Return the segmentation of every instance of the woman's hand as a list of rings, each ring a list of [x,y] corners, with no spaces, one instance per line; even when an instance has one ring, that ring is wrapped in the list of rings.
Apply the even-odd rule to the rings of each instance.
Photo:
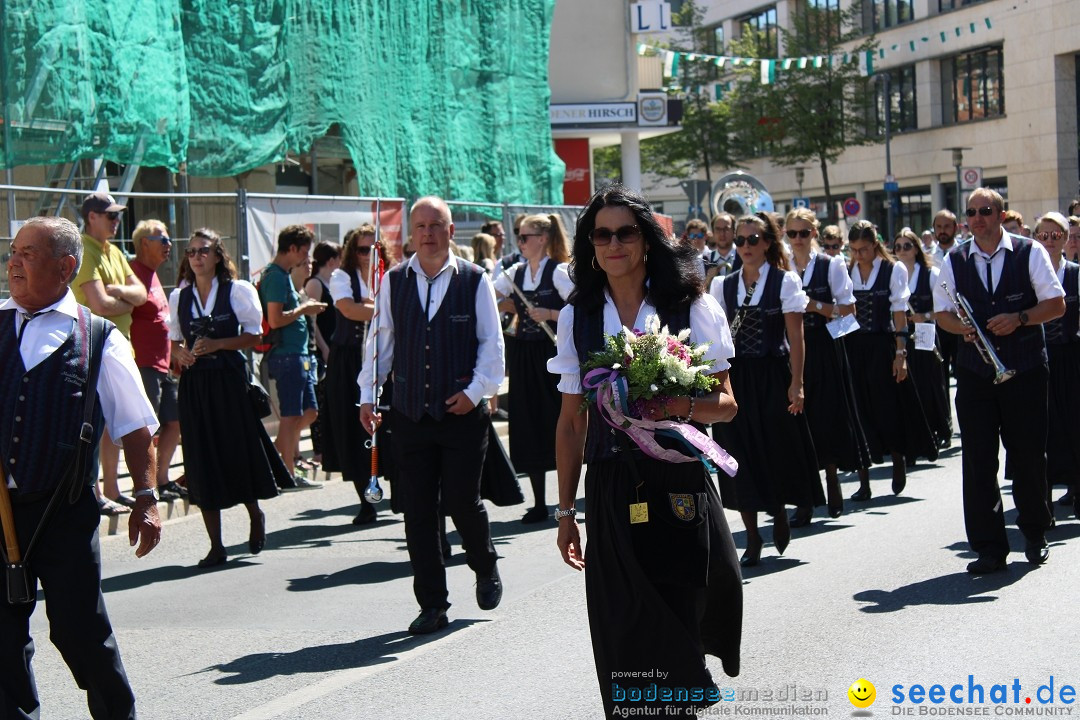
[[[553,311],[547,308],[534,307],[528,310],[529,317],[535,322],[549,322],[555,319]]]
[[[793,379],[788,390],[788,397],[789,403],[788,412],[794,415],[801,413],[804,408],[804,395],[802,383]]]
[[[892,373],[895,378],[897,383],[903,382],[907,376],[906,356],[899,354],[895,356],[892,367]]]
[[[191,367],[197,359],[195,355],[188,349],[182,345],[175,342],[172,351],[172,359],[181,369],[185,369]]]
[[[219,340],[210,338],[198,338],[192,349],[195,358],[211,354],[221,349],[221,344]]]
[[[557,543],[563,559],[565,563],[576,570],[584,570],[585,562],[577,523],[575,517],[567,517],[559,520]]]

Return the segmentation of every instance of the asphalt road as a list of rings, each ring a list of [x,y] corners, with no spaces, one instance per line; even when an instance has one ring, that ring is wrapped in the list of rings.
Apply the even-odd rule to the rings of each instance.
[[[506,592],[501,607],[490,613],[476,609],[473,578],[457,545],[448,572],[451,594],[450,627],[437,635],[415,638],[404,632],[416,613],[401,518],[384,511],[377,525],[359,529],[350,524],[356,500],[352,486],[333,480],[323,489],[289,494],[264,503],[269,533],[266,550],[257,557],[247,555],[247,518],[242,508],[223,514],[229,564],[209,573],[193,567],[208,547],[197,513],[166,523],[161,545],[147,558],[137,560],[123,536],[103,537],[103,588],[143,719],[216,718],[595,718],[602,712],[590,647],[582,575],[564,565],[556,552],[554,523],[525,526],[518,521],[524,507],[490,509]],[[749,714],[783,717],[919,714],[921,710],[964,710],[959,705],[893,704],[893,686],[925,685],[982,684],[988,697],[994,684],[1020,683],[1019,703],[984,706],[989,715],[1036,709],[1074,710],[1075,705],[1040,706],[1034,693],[1053,676],[1057,694],[1064,683],[1080,687],[1077,608],[1080,580],[1080,523],[1057,507],[1058,529],[1051,531],[1051,561],[1038,569],[1025,562],[1019,532],[1009,529],[1014,549],[1008,571],[981,578],[969,576],[960,499],[960,457],[956,447],[934,464],[921,464],[911,472],[904,495],[891,496],[887,466],[872,471],[875,498],[835,520],[823,519],[823,507],[811,527],[797,530],[784,558],[767,542],[761,566],[746,572],[742,676],[727,679],[715,657],[709,663],[720,686],[731,689],[735,699],[710,709],[715,716]],[[85,699],[49,642],[44,608],[40,606],[33,619],[38,650],[35,665],[45,718],[87,718]],[[861,677],[877,686],[877,700],[867,711],[855,711],[845,693]],[[740,549],[744,534],[737,513],[728,515]],[[554,472],[548,480],[548,501],[555,500]],[[844,482],[845,495],[858,487],[853,476]]]

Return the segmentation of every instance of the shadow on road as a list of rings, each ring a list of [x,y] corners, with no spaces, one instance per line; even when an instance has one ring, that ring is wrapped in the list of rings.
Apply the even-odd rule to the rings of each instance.
[[[374,561],[351,567],[334,573],[313,575],[309,577],[289,579],[287,590],[294,592],[309,592],[335,587],[381,583],[411,577],[412,572],[410,563],[407,558],[399,562]]]
[[[269,652],[246,655],[226,663],[208,667],[194,674],[217,672],[227,674],[214,680],[217,685],[238,685],[260,682],[276,677],[306,673],[325,673],[384,664],[397,660],[397,655],[432,641],[440,639],[455,631],[462,630],[482,620],[452,620],[445,631],[429,635],[413,635],[400,631],[338,644],[309,647],[286,653]]]
[[[242,558],[232,558],[221,565],[208,569],[201,569],[196,567],[194,559],[191,565],[170,565],[153,568],[117,576],[102,578],[101,586],[103,593],[116,592],[146,587],[155,583],[177,581],[242,567],[254,567],[260,564],[249,562]]]
[[[1011,563],[1006,571],[980,576],[972,575],[964,571],[920,581],[891,590],[868,590],[857,593],[852,597],[859,602],[870,603],[859,608],[861,612],[870,613],[896,612],[910,606],[925,605],[954,605],[992,602],[998,596],[985,594],[1000,590],[1020,580],[1037,567],[1025,562]]]

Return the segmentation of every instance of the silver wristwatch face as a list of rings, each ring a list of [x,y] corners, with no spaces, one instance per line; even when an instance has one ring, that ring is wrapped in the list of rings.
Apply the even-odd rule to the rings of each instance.
[[[817,310],[821,310],[823,308],[823,304],[819,301],[817,302],[816,302],[815,306]]]

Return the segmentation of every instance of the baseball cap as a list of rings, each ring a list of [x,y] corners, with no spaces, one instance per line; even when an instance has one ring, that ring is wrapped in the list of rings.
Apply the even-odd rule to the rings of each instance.
[[[126,209],[126,206],[118,204],[115,200],[112,195],[105,192],[95,192],[86,197],[81,207],[81,211],[85,215],[91,212],[101,213],[122,211]]]

